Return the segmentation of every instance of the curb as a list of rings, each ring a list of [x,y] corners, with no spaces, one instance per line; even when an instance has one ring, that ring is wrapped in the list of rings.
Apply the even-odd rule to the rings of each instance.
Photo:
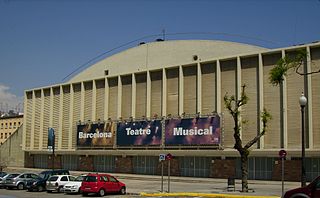
[[[244,195],[239,195],[221,194],[217,194],[199,193],[193,193],[189,192],[183,193],[142,193],[144,192],[140,193],[140,196],[157,197],[177,197],[181,196],[190,197],[204,197],[223,198],[281,198],[277,196],[262,196]]]

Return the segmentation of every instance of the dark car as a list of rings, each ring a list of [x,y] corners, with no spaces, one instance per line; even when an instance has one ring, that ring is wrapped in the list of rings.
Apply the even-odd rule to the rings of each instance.
[[[43,171],[38,175],[42,178],[41,179],[33,180],[28,182],[26,187],[28,191],[45,191],[46,189],[46,183],[50,176],[55,175],[68,175],[70,174],[68,170],[61,169],[63,170],[51,170]]]
[[[287,191],[283,196],[283,198],[320,198],[320,176],[319,176],[308,185],[307,186],[294,189]]]

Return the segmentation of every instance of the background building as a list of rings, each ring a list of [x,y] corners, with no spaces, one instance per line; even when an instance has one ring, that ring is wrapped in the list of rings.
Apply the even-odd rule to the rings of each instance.
[[[280,179],[280,167],[278,153],[280,149],[286,149],[288,154],[285,166],[291,168],[286,173],[285,180],[300,180],[301,133],[299,97],[303,91],[308,99],[306,110],[306,130],[307,144],[306,148],[307,179],[311,179],[320,173],[320,125],[318,121],[320,116],[319,106],[320,100],[320,74],[300,76],[291,71],[281,87],[274,87],[269,82],[269,72],[276,64],[278,60],[286,54],[294,56],[298,49],[305,49],[309,55],[304,65],[305,71],[320,67],[320,42],[278,49],[267,49],[255,46],[231,42],[198,40],[183,40],[179,41],[162,41],[143,44],[106,58],[83,71],[65,83],[25,91],[25,111],[22,148],[27,152],[26,166],[42,168],[52,167],[51,153],[48,149],[48,128],[55,129],[55,167],[77,170],[136,173],[143,174],[159,174],[160,170],[159,154],[170,153],[174,156],[171,165],[171,175],[225,178],[232,176],[240,177],[240,162],[238,153],[234,148],[233,130],[234,122],[224,106],[223,98],[226,93],[239,96],[242,84],[246,84],[249,103],[243,108],[242,119],[248,121],[242,131],[242,140],[247,142],[254,137],[261,128],[260,113],[265,106],[274,117],[269,123],[267,134],[251,149],[249,164],[249,179]],[[185,140],[171,137],[167,129],[171,130],[171,120],[187,120],[191,129],[199,128],[199,118],[208,120],[202,126],[214,124],[217,143],[208,143],[204,140],[198,141],[201,135],[184,136]],[[135,132],[136,124],[141,124],[141,128],[148,129],[154,126],[162,133],[147,140],[148,135],[146,131]],[[127,130],[127,123],[133,131]]]
[[[0,144],[4,143],[11,135],[12,134],[19,128],[23,121],[23,115],[13,114],[3,114],[0,118]]]

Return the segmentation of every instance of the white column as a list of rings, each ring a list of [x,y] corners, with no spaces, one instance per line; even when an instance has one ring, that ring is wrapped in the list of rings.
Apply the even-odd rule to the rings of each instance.
[[[197,112],[200,112],[201,115],[202,111],[202,90],[201,92],[202,88],[202,80],[201,69],[201,65],[199,61],[198,60],[197,67]]]
[[[314,145],[313,144],[313,119],[312,121],[313,115],[313,111],[312,104],[313,106],[312,99],[312,84],[311,75],[307,75],[307,85],[308,93],[307,97],[308,103],[307,105],[308,109],[308,129],[310,130],[306,132],[309,134],[309,149],[313,149]],[[306,50],[307,50],[307,71],[309,74],[312,70],[311,65],[311,57],[310,46],[308,46]]]
[[[27,103],[28,99],[27,98],[27,92],[24,92],[24,101],[23,106],[24,104],[24,109],[25,115],[23,117],[23,128],[22,143],[22,150],[26,150],[26,134],[31,132],[29,131],[27,131],[27,116],[30,116],[28,115],[27,114],[28,110]]]
[[[35,122],[36,124],[35,119],[35,111],[36,113],[35,108],[35,90],[33,90],[32,93],[32,114],[31,129],[30,145],[30,150],[33,150],[34,148],[34,136]]]
[[[73,86],[74,85],[70,84],[70,101],[69,118],[69,122],[68,139],[68,148],[69,150],[74,149],[76,148],[72,148],[72,139],[77,137],[73,137],[73,127],[78,124],[76,123],[78,122],[77,120],[73,120],[74,104],[74,91]],[[78,134],[76,133],[75,133],[76,135]]]
[[[108,107],[109,103],[109,89],[108,78],[105,78],[105,94],[104,109],[104,119],[105,121],[108,120],[109,116],[109,110],[108,112],[109,106]]]
[[[282,108],[283,114],[283,134],[284,148],[287,148],[288,146],[288,142],[287,121],[287,81],[285,76],[284,75],[283,86],[283,100],[279,102],[283,102],[283,110]],[[282,50],[282,58],[286,57],[285,56],[285,50]]]
[[[184,82],[183,69],[181,65],[179,67],[179,93],[178,91],[179,99],[179,105],[178,114],[181,115],[184,111],[184,103],[183,105],[184,97],[184,84],[183,84]]]
[[[92,93],[92,116],[91,120],[93,121],[97,121],[96,118],[96,95],[97,91],[96,86],[96,80],[93,80]]]
[[[151,76],[150,76],[151,74],[148,70],[147,72],[147,94],[146,92],[147,96],[146,113],[147,115],[146,116],[150,118],[150,117],[154,115],[151,115]]]
[[[163,68],[162,73],[163,74],[162,77],[162,86],[163,84],[162,89],[162,116],[167,116],[167,110],[166,112],[167,104],[167,83],[166,70],[167,69]]]
[[[63,102],[64,94],[62,86],[60,86],[60,93],[59,97],[60,101],[59,110],[59,122],[58,139],[58,149],[61,149],[62,147],[62,137],[63,123],[62,125],[63,121]]]
[[[135,118],[136,116],[136,80],[135,75],[136,74],[132,73],[132,103],[131,112],[131,116]]]
[[[258,69],[259,77],[258,81],[259,83],[259,104],[260,110],[259,108],[259,113],[263,111],[264,107],[264,93],[263,95],[264,91],[263,83],[264,85],[263,78],[263,62],[262,55],[263,54],[259,53],[259,65]],[[263,149],[264,147],[264,142],[265,136],[262,136],[260,139],[260,149]],[[261,118],[260,119],[260,124],[259,128],[260,132],[259,130],[260,133],[262,128],[263,128],[263,124]],[[260,113],[258,116],[260,117]]]
[[[41,104],[40,119],[40,127],[39,131],[40,129],[39,136],[39,150],[42,150],[43,148],[43,133],[44,127],[43,129],[44,123],[44,91],[45,90],[41,89]]]
[[[217,113],[221,113],[222,111],[221,105],[222,107],[221,98],[221,73],[220,60],[217,60],[216,65],[216,86],[217,84],[216,91],[216,109]]]
[[[122,85],[121,76],[118,76],[118,102],[117,115],[117,119],[122,116],[122,111],[121,113],[122,107]]]
[[[84,110],[85,106],[84,108],[85,104],[85,89],[84,82],[81,82],[81,98],[80,113],[80,119],[83,123],[84,122],[88,120],[84,120]]]

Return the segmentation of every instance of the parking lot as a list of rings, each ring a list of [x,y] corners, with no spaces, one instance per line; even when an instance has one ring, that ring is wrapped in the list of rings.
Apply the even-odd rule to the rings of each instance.
[[[40,192],[29,192],[25,190],[18,190],[14,189],[12,190],[4,189],[0,189],[0,198],[63,198],[84,197],[80,194],[70,194],[58,193],[52,192],[54,193]],[[113,198],[118,198],[123,197],[121,198],[136,197],[140,197],[137,195],[131,195],[133,194],[124,195],[108,194],[104,197]],[[98,196],[90,193],[88,197],[98,197]]]

